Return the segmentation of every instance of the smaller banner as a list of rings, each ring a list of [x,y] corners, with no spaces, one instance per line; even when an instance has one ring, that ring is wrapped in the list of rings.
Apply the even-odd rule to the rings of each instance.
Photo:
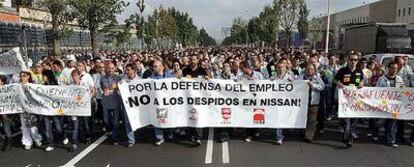
[[[24,71],[28,70],[25,64],[21,54],[19,48],[15,48],[10,51],[2,54],[0,54],[0,75],[14,74],[18,74],[19,72],[23,70]]]
[[[3,85],[5,86],[0,86],[0,115],[3,114],[11,114],[20,113],[23,111],[21,103],[21,98],[20,92],[21,94],[21,89],[20,85]]]
[[[90,91],[87,87],[77,86],[48,86],[33,84],[14,84],[12,85],[8,85],[0,86],[0,114],[12,114],[16,113],[27,112],[42,115],[47,115],[52,116],[56,115],[75,116],[91,116],[91,98]]]
[[[366,87],[359,89],[355,87],[346,87],[339,90],[339,118],[388,118],[406,120],[414,120],[414,88],[402,88],[380,87]]]

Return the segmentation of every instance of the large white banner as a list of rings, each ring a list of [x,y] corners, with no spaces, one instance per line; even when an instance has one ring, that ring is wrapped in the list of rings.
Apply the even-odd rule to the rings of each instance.
[[[344,118],[389,118],[405,120],[414,120],[414,88],[396,88],[374,87],[366,87],[359,89],[355,87],[346,87],[339,90],[339,117]]]
[[[305,128],[307,117],[309,86],[305,81],[286,82],[265,80],[261,81],[248,81],[218,80],[166,79],[162,80],[138,80],[127,83],[123,83],[119,86],[124,105],[132,128],[137,129],[149,125],[153,125],[157,127],[171,128],[176,127],[249,127],[272,128]]]
[[[22,57],[21,53],[19,48],[14,48],[8,52],[1,54],[0,55],[0,73],[1,75],[12,74],[17,74],[21,71],[23,70],[27,70],[27,68]]]
[[[27,112],[42,115],[47,115],[51,116],[55,115],[78,116],[91,116],[91,97],[89,89],[87,87],[77,86],[48,86],[32,84],[14,84],[10,85],[0,86],[0,114],[12,114],[16,113]]]

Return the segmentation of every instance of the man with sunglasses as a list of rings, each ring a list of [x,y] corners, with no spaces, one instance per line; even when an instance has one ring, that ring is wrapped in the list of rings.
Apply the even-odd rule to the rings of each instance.
[[[338,89],[342,89],[345,86],[355,86],[359,88],[365,85],[363,83],[364,78],[362,70],[363,69],[357,68],[358,61],[358,55],[356,54],[349,54],[348,59],[347,66],[339,70],[334,79],[334,83],[336,84]],[[342,124],[344,129],[343,140],[348,148],[352,146],[353,142],[354,124],[357,120],[353,118],[345,118],[343,119],[342,120]]]

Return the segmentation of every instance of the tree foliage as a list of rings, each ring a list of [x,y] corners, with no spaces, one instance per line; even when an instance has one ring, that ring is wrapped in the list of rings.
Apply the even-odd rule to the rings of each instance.
[[[170,8],[165,8],[161,6],[156,9],[149,15],[147,17],[143,17],[142,14],[135,13],[131,15],[127,21],[133,23],[137,28],[137,34],[136,34],[138,38],[143,38],[145,42],[148,46],[159,47],[160,40],[164,40],[166,39],[171,40],[174,42],[181,43],[185,47],[190,46],[194,46],[199,43],[205,46],[215,45],[215,40],[211,37],[208,34],[204,29],[198,30],[197,26],[194,25],[193,20],[187,12],[183,12],[176,9],[174,7]]]
[[[72,30],[70,26],[68,26],[68,23],[74,20],[74,16],[73,11],[70,6],[69,0],[38,0],[40,1],[36,1],[36,2],[39,7],[47,9],[50,13],[51,14],[52,30],[53,51],[55,55],[61,56],[60,46],[60,40],[68,36],[72,33]]]
[[[307,7],[306,3],[303,2],[305,1],[301,1],[302,4],[300,6],[299,16],[297,24],[297,28],[299,33],[300,33],[302,39],[304,40],[308,37],[309,31],[309,24],[308,19],[309,13],[309,9],[307,9]]]
[[[95,54],[98,52],[99,46],[97,38],[97,34],[101,27],[104,27],[105,25],[117,23],[116,15],[121,13],[125,7],[130,4],[125,2],[121,0],[71,0],[71,4],[76,12],[76,17],[80,25],[85,28],[89,29],[91,36],[91,43],[92,49]]]
[[[249,43],[265,42],[265,44],[270,45],[276,42],[276,35],[278,30],[279,22],[279,15],[277,3],[273,5],[266,5],[257,17],[254,17],[247,22],[248,23],[243,22],[241,27],[240,18],[236,18],[233,23],[232,28],[232,33],[230,37],[226,37],[223,41],[222,45],[240,44],[248,42]],[[243,29],[239,28],[243,27]]]
[[[211,46],[216,45],[216,43],[214,39],[215,38],[210,37],[209,35],[204,28],[202,28],[199,33],[198,40],[199,41],[201,46]]]
[[[302,8],[301,4],[302,5],[305,4],[304,0],[274,0],[274,3],[279,5],[280,20],[281,26],[284,30],[286,34],[286,48],[290,47],[291,43],[291,40],[292,32],[295,28],[295,25],[297,25],[299,18],[300,12]]]

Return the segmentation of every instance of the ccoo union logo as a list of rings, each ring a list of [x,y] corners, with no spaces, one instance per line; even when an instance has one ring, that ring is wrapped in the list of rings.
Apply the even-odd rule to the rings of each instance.
[[[253,114],[253,123],[256,124],[265,124],[265,110],[263,109],[254,109]]]

